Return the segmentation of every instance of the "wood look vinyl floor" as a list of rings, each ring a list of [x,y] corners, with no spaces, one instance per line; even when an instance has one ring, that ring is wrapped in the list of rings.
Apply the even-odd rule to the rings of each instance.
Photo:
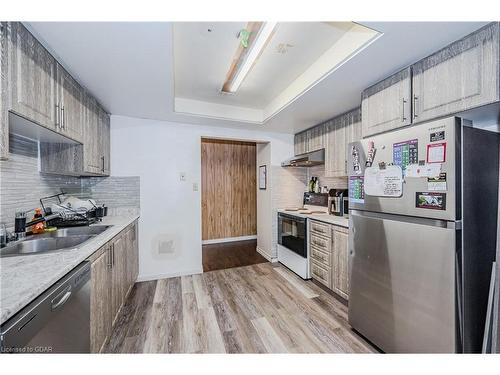
[[[244,241],[240,241],[212,244],[207,244],[202,246],[202,255],[203,271],[206,272],[210,271],[244,266],[267,262],[267,260],[256,250],[257,246],[257,240],[246,240]]]
[[[249,266],[209,272],[196,275],[136,283],[118,317],[113,332],[103,352],[116,353],[368,353],[376,351],[368,342],[351,330],[347,322],[347,306],[311,281],[304,281],[282,266],[263,263]]]

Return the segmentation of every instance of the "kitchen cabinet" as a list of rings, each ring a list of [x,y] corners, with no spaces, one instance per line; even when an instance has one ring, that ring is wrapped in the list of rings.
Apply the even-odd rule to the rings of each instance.
[[[10,24],[7,22],[0,22],[0,160],[4,160],[8,158],[9,150],[9,140],[8,109],[8,104],[7,100],[8,96],[8,81],[7,77],[8,73],[8,50],[9,44]]]
[[[57,65],[56,61],[22,24],[18,22],[11,22],[11,27],[9,53],[9,108],[16,113],[39,124],[52,130],[57,130],[60,126],[60,110],[58,106],[56,93]]]
[[[316,151],[325,148],[325,140],[326,128],[325,124],[321,124],[310,129],[306,131],[307,145],[308,152]]]
[[[110,117],[102,107],[99,107],[98,122],[98,134],[100,142],[99,148],[99,152],[101,163],[101,173],[104,175],[110,175]]]
[[[91,318],[91,353],[97,353],[101,350],[102,346],[110,334],[113,321],[112,309],[109,303],[111,299],[111,292],[110,283],[111,274],[109,270],[111,267],[111,256],[110,245],[106,245],[95,260],[91,261]]]
[[[109,175],[110,169],[110,120],[109,116],[94,98],[87,92],[84,96],[84,136],[83,159],[83,174],[94,175]]]
[[[83,89],[76,81],[61,65],[57,64],[57,106],[60,112],[57,124],[58,124],[57,131],[66,136],[79,142],[83,142],[83,128],[84,116],[83,95],[84,93]]]
[[[413,122],[419,122],[445,116],[498,101],[500,88],[499,65],[499,22],[493,22],[464,38],[455,42],[435,53],[418,62],[412,66],[413,97]]]
[[[405,126],[410,125],[412,117],[411,114],[411,70],[409,67],[364,90],[362,94],[362,134],[363,138],[376,134],[385,132]]]
[[[347,228],[321,222],[314,220],[309,220],[309,242],[311,262],[310,267],[312,278],[330,289],[343,298],[348,299],[349,293],[348,260],[348,232]]]
[[[294,140],[294,151],[295,155],[300,155],[305,153],[308,152],[308,135],[306,131],[305,131],[295,135]]]
[[[109,337],[116,318],[137,278],[138,266],[137,223],[133,223],[123,230],[112,240],[97,251],[88,259],[91,263],[91,319],[90,323],[91,329],[91,352],[98,353],[106,343]]]
[[[337,226],[332,226],[332,289],[343,298],[348,299],[349,291],[348,262],[348,230],[345,228]]]
[[[327,123],[325,155],[325,177],[343,177],[347,176],[347,158],[348,149],[347,145],[351,142],[361,139],[361,112],[360,107],[337,117]]]

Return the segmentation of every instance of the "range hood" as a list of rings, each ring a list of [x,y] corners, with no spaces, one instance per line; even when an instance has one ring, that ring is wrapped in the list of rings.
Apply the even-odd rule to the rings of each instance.
[[[323,149],[316,151],[299,155],[298,155],[288,160],[281,163],[281,167],[308,167],[320,165],[324,165],[325,161],[325,151],[326,150]]]

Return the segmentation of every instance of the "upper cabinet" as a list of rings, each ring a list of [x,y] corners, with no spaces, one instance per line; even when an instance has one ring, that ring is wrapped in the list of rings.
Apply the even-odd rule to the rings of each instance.
[[[94,97],[79,84],[52,56],[20,22],[1,22],[1,50],[0,57],[1,75],[0,88],[2,95],[0,103],[0,158],[4,159],[8,158],[8,110],[29,120],[58,133],[77,142],[79,144],[55,143],[41,142],[41,170],[48,173],[98,176],[110,174],[110,117]]]
[[[326,123],[327,129],[326,135],[325,160],[325,177],[342,177],[347,176],[347,164],[348,144],[361,139],[361,111],[359,107],[349,112],[335,118]]]
[[[363,91],[362,96],[362,136],[364,137],[388,131],[411,124],[411,71],[409,67],[389,77]]]
[[[84,99],[84,137],[83,174],[88,175],[109,175],[110,171],[110,117],[91,95],[86,93]]]
[[[366,137],[416,123],[455,114],[500,101],[500,34],[498,22],[493,22],[458,41],[452,43],[446,47],[392,76],[366,89],[362,94],[362,137]]]
[[[56,83],[57,65],[56,61],[22,24],[14,21],[11,25],[9,56],[9,106],[11,110],[24,117],[52,130],[57,130],[60,125],[60,112],[58,106],[56,92]]]
[[[494,22],[422,60],[412,66],[413,74],[413,122],[418,122],[448,115],[498,101],[500,88],[499,71],[499,22]]]
[[[294,151],[295,155],[298,155],[303,154],[309,151],[308,148],[308,137],[307,131],[305,131],[295,135],[294,140]]]
[[[61,65],[57,64],[57,103],[56,105],[59,111],[59,115],[57,131],[68,137],[80,142],[84,141],[83,140],[84,108],[83,101],[84,90],[78,83]]]
[[[8,114],[7,110],[8,104],[8,86],[7,88],[8,81],[7,77],[8,71],[8,44],[10,29],[10,25],[6,22],[0,22],[0,160],[6,159],[8,158],[9,148]]]
[[[325,148],[326,142],[326,124],[322,124],[309,129],[295,135],[294,142],[294,151],[295,155],[298,155],[319,150]]]

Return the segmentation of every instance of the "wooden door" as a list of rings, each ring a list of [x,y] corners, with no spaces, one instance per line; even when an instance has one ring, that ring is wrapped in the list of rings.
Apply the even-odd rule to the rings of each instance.
[[[361,107],[349,112],[348,125],[346,131],[346,144],[344,158],[344,162],[345,160],[344,166],[345,176],[347,176],[347,165],[348,155],[350,151],[348,146],[350,142],[355,142],[361,140],[362,136],[361,111]]]
[[[63,67],[57,64],[57,79],[59,91],[58,103],[61,109],[61,127],[60,132],[66,136],[80,142],[83,142],[83,126],[84,120],[83,89]]]
[[[109,116],[102,107],[99,107],[99,119],[98,128],[100,144],[99,147],[99,152],[101,160],[101,171],[103,175],[110,175],[110,120]]]
[[[111,258],[108,246],[102,255],[91,263],[91,315],[90,319],[91,339],[91,353],[98,353],[105,342],[111,331],[112,323],[114,317],[111,304]]]
[[[0,22],[0,94],[1,92],[0,101],[0,160],[4,160],[8,158],[9,154],[9,135],[8,112],[8,95],[5,94],[8,92],[8,81],[7,77],[8,73],[8,49],[9,45],[10,23],[6,22]]]
[[[27,118],[53,130],[57,130],[60,125],[58,108],[56,108],[56,61],[22,24],[18,22],[13,22],[11,35],[12,45],[9,50],[10,62],[9,107],[15,112]]]
[[[256,181],[257,177],[256,154],[256,143],[203,139],[201,145],[202,183],[202,239],[205,240],[256,235]]]
[[[414,117],[413,122],[419,122],[452,114],[500,100],[499,99],[500,84],[499,79],[499,22],[494,22],[466,37],[450,45],[413,65],[413,95]]]
[[[362,134],[364,138],[376,134],[399,128],[411,124],[411,71],[409,67],[402,71],[378,83],[363,91],[362,96]]]
[[[332,236],[333,238],[333,265],[332,269],[333,273],[332,280],[333,278],[333,288],[338,294],[347,299],[349,294],[348,260],[348,233],[347,229],[340,227],[334,227]]]

